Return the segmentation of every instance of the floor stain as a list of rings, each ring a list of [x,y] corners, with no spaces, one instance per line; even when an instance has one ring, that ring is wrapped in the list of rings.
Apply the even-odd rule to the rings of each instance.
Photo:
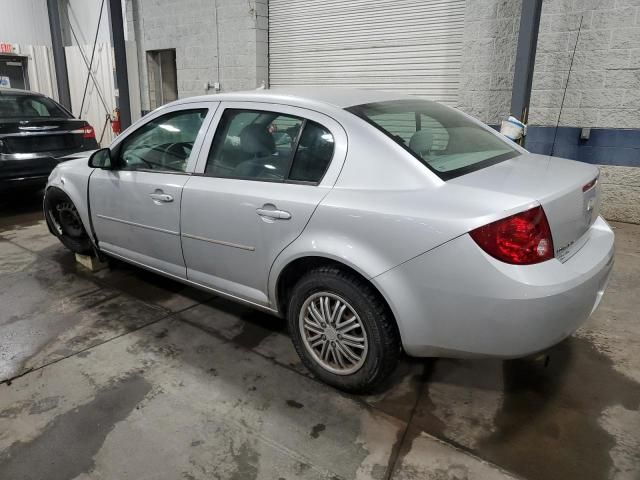
[[[33,415],[45,413],[54,409],[58,406],[60,397],[56,396],[52,396],[48,397],[45,397],[36,401],[32,403],[29,409],[29,414]]]
[[[235,465],[235,469],[230,476],[230,480],[255,480],[258,475],[258,461],[259,457],[258,452],[253,449],[246,441],[239,448],[237,453],[232,454]]]
[[[241,316],[243,323],[243,327],[241,332],[233,338],[233,341],[247,349],[252,350],[258,346],[264,340],[271,335],[283,329],[282,320],[257,310],[247,309]]]
[[[310,431],[310,436],[315,439],[319,438],[321,432],[322,432],[326,429],[325,425],[320,423],[313,426],[311,433]]]
[[[300,409],[304,407],[304,405],[294,400],[289,399],[286,402],[287,405],[293,408]]]
[[[64,480],[74,478],[82,473],[90,471],[94,464],[93,457],[100,449],[107,435],[114,427],[117,422],[124,420],[152,387],[144,378],[138,375],[132,375],[100,391],[93,400],[55,418],[38,437],[27,442],[16,442],[0,454],[0,479],[33,479]]]

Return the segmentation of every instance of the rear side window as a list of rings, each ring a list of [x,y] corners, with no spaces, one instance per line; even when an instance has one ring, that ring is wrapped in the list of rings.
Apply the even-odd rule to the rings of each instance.
[[[334,140],[332,135],[327,129],[316,123],[311,121],[307,121],[299,143],[289,177],[290,180],[316,183],[320,181],[328,167],[333,156],[334,148]]]
[[[205,175],[217,177],[265,181],[286,181],[319,183],[333,156],[333,137],[327,129],[316,123],[300,117],[273,112],[249,110],[227,109],[223,114],[215,134],[205,170]]]

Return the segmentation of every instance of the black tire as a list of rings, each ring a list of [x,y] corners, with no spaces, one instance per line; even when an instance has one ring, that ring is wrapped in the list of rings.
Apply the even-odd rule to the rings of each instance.
[[[75,253],[92,256],[95,255],[89,236],[86,231],[75,206],[71,200],[64,192],[57,188],[53,187],[45,191],[44,208],[44,212],[48,223],[56,236],[66,248]]]
[[[320,380],[341,390],[351,393],[366,393],[374,391],[395,370],[401,351],[401,344],[396,324],[386,304],[377,292],[367,283],[357,275],[334,266],[325,266],[311,270],[300,279],[293,289],[289,302],[287,319],[292,341],[305,366]],[[356,329],[360,336],[364,330],[367,346],[366,355],[361,355],[363,364],[351,373],[338,374],[328,370],[311,353],[312,348],[309,338],[313,333],[302,332],[300,324],[305,321],[301,314],[303,307],[306,313],[309,302],[325,298],[325,292],[337,300],[344,300],[357,316],[362,328]],[[334,337],[336,329],[321,338],[334,338],[336,344],[340,342]],[[336,354],[333,353],[334,367],[339,367]],[[306,334],[306,341],[301,337]],[[358,349],[349,348],[352,352]],[[342,354],[343,360],[348,358]]]

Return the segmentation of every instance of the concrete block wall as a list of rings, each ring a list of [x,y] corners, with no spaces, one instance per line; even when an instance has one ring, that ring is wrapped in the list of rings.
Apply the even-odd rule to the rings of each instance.
[[[521,0],[466,0],[460,87],[459,96],[459,108],[488,124],[496,124],[509,112],[521,8]]]
[[[532,104],[529,122],[538,125],[555,125],[558,120],[563,91],[568,79],[568,85],[559,125],[585,127],[612,128],[640,128],[640,0],[544,0],[543,5],[532,95]],[[569,71],[574,45],[576,50],[570,76]],[[582,19],[582,25],[578,39],[578,30]]]
[[[544,0],[538,43],[529,118],[529,126],[555,126],[558,121],[564,89],[568,78],[568,86],[559,122],[563,131],[559,137],[574,135],[556,150],[556,154],[594,163],[607,163],[601,166],[603,191],[603,213],[608,219],[640,223],[640,147],[636,145],[640,139],[640,130],[624,130],[640,128],[640,0]],[[489,124],[496,125],[509,114],[512,83],[522,0],[466,0],[464,40],[459,107]],[[579,129],[569,127],[588,127],[602,130],[591,135],[593,139],[622,139],[617,143],[579,142]],[[569,77],[572,53],[577,40],[576,53]],[[578,29],[582,18],[582,27],[578,38]],[[536,152],[536,144],[527,147]]]
[[[609,128],[640,128],[640,0],[544,0],[538,42],[529,120],[531,125],[555,125],[558,120],[564,88],[569,80],[560,122],[562,126]],[[521,6],[521,0],[466,0],[464,39],[459,107],[489,124],[496,124],[509,113],[510,99]],[[582,25],[570,77],[569,69],[581,19]]]
[[[220,82],[221,92],[255,88],[267,81],[267,0],[249,0],[241,2],[234,0],[182,0],[178,2],[171,0],[126,0],[127,39],[136,42],[140,80],[141,104],[143,110],[150,110],[146,51],[172,48],[176,50],[176,65],[178,84],[178,97],[182,98],[216,92],[205,88],[205,83]]]
[[[218,36],[220,43],[220,79],[222,91],[254,89],[268,82],[268,9],[267,0],[251,0],[247,1],[227,0],[218,0]]]

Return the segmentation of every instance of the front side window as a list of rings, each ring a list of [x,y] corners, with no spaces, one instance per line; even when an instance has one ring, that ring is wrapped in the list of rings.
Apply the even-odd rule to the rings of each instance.
[[[316,183],[320,181],[333,155],[333,138],[328,130],[316,123],[299,117],[272,112],[249,110],[227,109],[223,114],[214,137],[205,172],[207,176],[268,181],[298,181]]]
[[[452,178],[519,155],[518,151],[504,139],[494,134],[485,127],[477,124],[456,110],[430,101],[417,99],[392,101],[359,105],[347,109],[376,127],[402,146],[443,179]]]
[[[167,172],[184,172],[195,141],[207,113],[207,109],[194,109],[168,113],[149,122],[128,136],[121,144],[119,150],[119,168],[123,170],[155,170]]]

